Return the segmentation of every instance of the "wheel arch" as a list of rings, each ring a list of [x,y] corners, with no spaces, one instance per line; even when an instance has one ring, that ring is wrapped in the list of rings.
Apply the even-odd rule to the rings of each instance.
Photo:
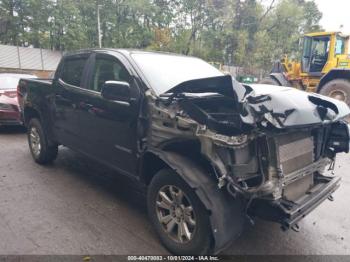
[[[158,154],[152,151],[148,151],[143,154],[143,155],[141,159],[140,178],[141,182],[146,185],[148,186],[155,175],[161,170],[167,168],[171,168]]]
[[[321,89],[329,82],[336,79],[344,79],[349,81],[350,79],[350,69],[332,69],[334,70],[330,70],[327,74],[322,77],[319,84],[317,88],[317,93],[320,93]]]
[[[24,123],[27,127],[29,123],[29,121],[33,118],[38,118],[41,122],[41,116],[40,111],[32,107],[27,106],[27,107],[24,108],[23,113]]]
[[[155,159],[159,162],[155,165],[159,167],[163,165],[164,168],[171,168],[190,186],[210,213],[210,220],[214,241],[214,253],[218,253],[225,248],[235,239],[240,235],[244,227],[243,202],[239,199],[233,199],[224,189],[219,189],[217,183],[208,171],[204,167],[188,158],[176,152],[165,151],[156,149],[153,149],[146,153],[145,160]],[[142,168],[142,170],[148,170],[146,169]]]
[[[48,143],[51,145],[53,145],[57,144],[57,143],[52,131],[52,128],[45,117],[41,114],[41,110],[38,109],[34,107],[29,106],[25,106],[23,110],[23,118],[25,126],[28,127],[28,125],[31,119],[36,118],[39,120],[45,132],[47,132]]]

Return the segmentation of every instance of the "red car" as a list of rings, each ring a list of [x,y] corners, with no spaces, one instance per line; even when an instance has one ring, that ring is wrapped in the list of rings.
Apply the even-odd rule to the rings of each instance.
[[[0,126],[5,125],[22,125],[22,120],[19,108],[17,96],[17,87],[18,83],[21,78],[36,78],[36,76],[25,74],[17,74],[1,73],[0,76]]]

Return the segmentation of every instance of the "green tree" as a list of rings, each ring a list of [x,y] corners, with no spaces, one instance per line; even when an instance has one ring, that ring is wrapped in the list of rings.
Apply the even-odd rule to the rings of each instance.
[[[59,50],[72,50],[98,46],[97,21],[97,9],[100,8],[102,43],[103,47],[124,48],[136,48],[167,51],[198,56],[210,61],[220,62],[231,65],[269,69],[272,61],[279,59],[284,53],[298,55],[300,36],[307,32],[321,30],[319,23],[322,15],[314,1],[300,0],[270,0],[264,5],[258,0],[78,0],[0,0],[0,14],[1,20],[7,29],[0,33],[0,44],[7,44],[48,48]]]

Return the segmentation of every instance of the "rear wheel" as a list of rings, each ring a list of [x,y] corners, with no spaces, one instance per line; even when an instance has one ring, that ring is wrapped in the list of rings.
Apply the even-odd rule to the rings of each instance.
[[[320,92],[320,94],[331,97],[344,102],[348,105],[350,106],[350,83],[348,80],[342,79],[335,79],[325,84],[322,88]]]
[[[259,83],[259,84],[263,84],[272,85],[281,86],[278,81],[273,78],[269,77],[262,79]]]
[[[171,253],[179,255],[195,255],[206,254],[210,252],[212,238],[208,212],[195,193],[193,189],[188,186],[187,183],[172,170],[164,169],[157,173],[151,182],[148,191],[148,210],[150,219],[162,243]]]
[[[49,145],[47,137],[41,124],[39,120],[35,118],[30,120],[28,127],[28,131],[27,131],[29,147],[33,158],[37,163],[42,164],[47,164],[52,162],[56,159],[58,151],[58,145]]]

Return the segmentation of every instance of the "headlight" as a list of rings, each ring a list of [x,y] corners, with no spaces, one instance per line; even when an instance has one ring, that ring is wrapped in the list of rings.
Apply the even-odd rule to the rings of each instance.
[[[331,149],[335,153],[339,153],[344,152],[349,153],[350,145],[350,125],[344,122],[339,122],[332,125],[332,129],[328,139],[327,147]]]
[[[7,104],[0,103],[0,110],[13,111],[13,107],[11,105]]]

